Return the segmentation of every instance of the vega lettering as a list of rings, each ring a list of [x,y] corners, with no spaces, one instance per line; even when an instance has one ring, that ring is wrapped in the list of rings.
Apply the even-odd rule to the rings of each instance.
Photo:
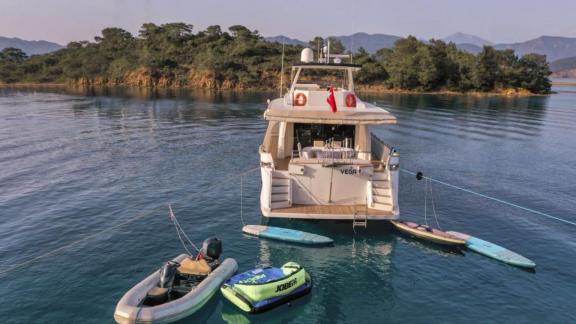
[[[276,292],[279,292],[287,289],[294,286],[297,282],[297,278],[295,278],[290,281],[286,283],[278,285],[276,289]]]
[[[342,169],[340,170],[342,174],[351,175],[353,175],[360,174],[360,170],[359,170],[352,168],[345,168],[347,169]]]

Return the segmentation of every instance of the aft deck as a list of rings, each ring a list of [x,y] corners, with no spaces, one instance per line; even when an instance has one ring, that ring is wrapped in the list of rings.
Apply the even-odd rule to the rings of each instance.
[[[296,218],[311,219],[353,220],[354,214],[361,215],[366,214],[368,220],[384,220],[395,219],[397,218],[392,211],[386,211],[369,208],[364,205],[358,204],[360,205],[294,205],[291,207],[272,209],[270,213],[270,217]]]

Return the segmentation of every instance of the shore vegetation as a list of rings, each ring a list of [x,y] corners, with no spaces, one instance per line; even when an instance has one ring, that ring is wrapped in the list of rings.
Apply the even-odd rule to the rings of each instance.
[[[278,87],[283,44],[266,41],[258,32],[239,25],[231,26],[225,32],[217,24],[195,33],[192,25],[184,23],[169,23],[160,25],[145,23],[136,36],[120,28],[106,28],[92,41],[70,42],[65,48],[48,54],[28,56],[19,49],[7,48],[0,52],[0,84],[55,84],[62,83],[85,86],[185,87],[204,89],[272,89]],[[363,65],[356,78],[360,88],[397,91],[434,92],[483,92],[549,94],[551,85],[549,78],[551,71],[544,55],[530,54],[519,57],[511,50],[497,50],[487,45],[476,55],[457,49],[456,44],[435,40],[424,42],[410,36],[397,41],[392,49],[382,48],[372,55],[361,47],[353,56],[353,63]],[[303,46],[285,45],[285,64],[297,62]],[[334,37],[331,41],[331,53],[345,53],[347,48]],[[309,44],[316,53],[317,46],[323,46],[325,40],[316,36]]]

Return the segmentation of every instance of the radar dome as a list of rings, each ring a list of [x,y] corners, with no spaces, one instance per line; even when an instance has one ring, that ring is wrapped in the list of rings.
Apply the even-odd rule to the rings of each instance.
[[[312,63],[314,60],[314,54],[311,48],[304,48],[301,53],[301,62],[306,63]]]

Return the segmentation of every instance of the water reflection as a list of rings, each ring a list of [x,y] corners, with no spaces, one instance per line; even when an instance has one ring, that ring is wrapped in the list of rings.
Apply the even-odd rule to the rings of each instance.
[[[322,221],[318,222],[294,221],[282,219],[269,219],[267,225],[287,227],[329,236],[335,240],[334,246],[317,248],[290,244],[269,240],[260,240],[257,266],[279,266],[289,261],[294,261],[302,265],[311,273],[315,286],[311,293],[313,302],[304,311],[314,318],[322,318],[324,322],[334,322],[350,320],[347,310],[351,307],[360,311],[372,312],[375,307],[381,310],[392,308],[396,301],[396,294],[391,283],[393,275],[392,262],[396,241],[387,222],[372,222],[367,230],[360,231],[355,235],[349,222]]]

